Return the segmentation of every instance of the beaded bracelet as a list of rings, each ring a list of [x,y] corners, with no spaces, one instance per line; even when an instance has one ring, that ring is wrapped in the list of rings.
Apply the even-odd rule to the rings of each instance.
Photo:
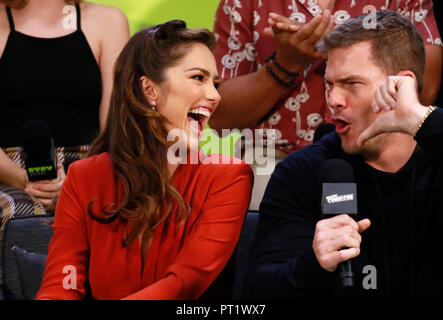
[[[288,81],[287,82],[282,79],[274,72],[269,64],[266,64],[265,67],[266,71],[281,85],[285,87],[291,87],[294,85],[295,81],[294,77],[292,80]]]
[[[300,75],[300,72],[292,72],[288,70],[278,63],[276,59],[276,51],[274,51],[265,61],[268,63],[271,59],[280,71],[281,71],[290,77],[296,77]]]
[[[416,131],[414,135],[415,138],[417,134],[420,129],[425,121],[431,113],[437,109],[437,107],[433,106],[429,106],[429,109],[423,119]]]

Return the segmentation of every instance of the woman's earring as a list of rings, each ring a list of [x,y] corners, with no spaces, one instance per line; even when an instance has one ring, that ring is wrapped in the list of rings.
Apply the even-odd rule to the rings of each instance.
[[[156,111],[154,110],[156,110],[155,106],[156,108],[156,102],[154,101],[151,102],[152,108],[151,106],[152,110]]]

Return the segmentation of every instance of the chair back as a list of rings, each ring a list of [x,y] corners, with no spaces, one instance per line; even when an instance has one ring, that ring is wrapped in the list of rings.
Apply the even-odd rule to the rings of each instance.
[[[52,229],[48,222],[53,222],[53,216],[45,215],[36,215],[34,216],[24,216],[11,219],[6,222],[3,233],[2,254],[2,287],[5,300],[24,300],[28,298],[26,294],[30,290],[24,286],[24,277],[29,278],[36,268],[40,270],[36,270],[38,277],[34,277],[30,280],[41,282],[41,263],[48,253],[48,245],[53,233]],[[17,259],[18,247],[30,254],[31,260],[35,261],[35,257],[40,256],[40,266],[26,266],[33,269],[27,269],[26,274],[23,269],[23,260]],[[17,250],[14,250],[16,246]]]
[[[235,300],[241,299],[241,295],[243,283],[248,263],[249,254],[252,248],[255,239],[255,235],[258,221],[259,215],[257,211],[248,211],[246,215],[245,219],[236,249],[236,261],[233,294],[232,298]]]

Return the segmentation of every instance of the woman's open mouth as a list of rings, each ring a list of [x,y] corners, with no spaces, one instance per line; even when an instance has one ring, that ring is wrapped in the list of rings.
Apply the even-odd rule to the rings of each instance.
[[[211,113],[207,108],[206,108],[201,107],[190,110],[187,115],[191,130],[198,135],[202,132],[207,123]]]

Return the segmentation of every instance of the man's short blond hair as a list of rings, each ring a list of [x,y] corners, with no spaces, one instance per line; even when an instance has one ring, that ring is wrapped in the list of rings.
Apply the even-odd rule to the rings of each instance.
[[[410,20],[393,11],[382,10],[376,12],[376,23],[373,28],[367,24],[368,16],[364,15],[350,19],[333,29],[322,41],[317,44],[317,49],[324,52],[327,52],[334,49],[347,47],[360,42],[369,41],[371,45],[373,59],[377,65],[383,69],[389,75],[394,75],[402,71],[408,70],[413,72],[417,79],[418,89],[420,93],[423,85],[423,78],[426,61],[424,43],[420,34],[416,28]]]

